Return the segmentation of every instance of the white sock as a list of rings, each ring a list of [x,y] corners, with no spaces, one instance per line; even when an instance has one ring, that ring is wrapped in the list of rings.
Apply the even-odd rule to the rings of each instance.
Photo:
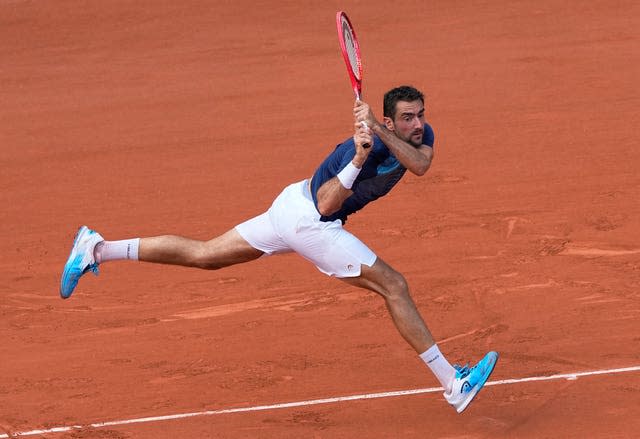
[[[94,250],[94,256],[97,263],[116,260],[123,260],[127,259],[132,260],[138,260],[138,251],[140,239],[136,238],[134,239],[116,241],[103,241],[97,244]]]
[[[454,377],[455,377],[455,370],[440,351],[437,345],[435,344],[419,356],[431,370],[440,382],[443,388],[448,392]]]

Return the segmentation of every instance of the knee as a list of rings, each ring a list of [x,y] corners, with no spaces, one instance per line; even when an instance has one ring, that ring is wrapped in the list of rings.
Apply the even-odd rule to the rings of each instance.
[[[388,275],[385,284],[386,298],[393,300],[394,299],[406,299],[409,295],[409,291],[408,284],[404,276],[398,272],[394,271]]]
[[[208,270],[216,270],[222,268],[214,256],[208,251],[206,246],[202,246],[194,251],[192,255],[192,263],[191,265],[197,268]]]

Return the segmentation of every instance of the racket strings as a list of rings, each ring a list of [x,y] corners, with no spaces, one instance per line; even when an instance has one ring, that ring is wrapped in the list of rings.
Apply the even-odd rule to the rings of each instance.
[[[349,60],[350,66],[353,72],[357,79],[361,79],[361,68],[359,60],[359,56],[354,40],[352,33],[348,26],[343,26],[343,37]]]

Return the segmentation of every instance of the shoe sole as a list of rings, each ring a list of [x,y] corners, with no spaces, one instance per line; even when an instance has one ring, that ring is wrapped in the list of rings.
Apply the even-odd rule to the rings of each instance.
[[[72,294],[75,288],[75,284],[68,293],[64,292],[65,288],[64,287],[69,284],[70,280],[69,278],[70,272],[73,267],[76,260],[78,256],[77,252],[76,245],[82,236],[89,231],[88,227],[82,226],[76,234],[70,254],[64,267],[60,289],[60,296],[64,299],[69,298]]]
[[[490,352],[488,355],[492,353],[495,355],[495,359],[493,361],[489,366],[485,376],[484,377],[468,394],[468,396],[460,407],[457,408],[457,413],[462,413],[475,398],[476,396],[484,386],[486,382],[489,378],[493,371],[498,360],[499,356],[497,352]]]

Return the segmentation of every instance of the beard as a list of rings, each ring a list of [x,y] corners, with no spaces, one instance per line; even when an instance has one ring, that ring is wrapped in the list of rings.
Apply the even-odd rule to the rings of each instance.
[[[418,147],[422,145],[423,131],[424,130],[416,130],[418,131],[414,131],[406,141],[410,144],[415,147]]]

